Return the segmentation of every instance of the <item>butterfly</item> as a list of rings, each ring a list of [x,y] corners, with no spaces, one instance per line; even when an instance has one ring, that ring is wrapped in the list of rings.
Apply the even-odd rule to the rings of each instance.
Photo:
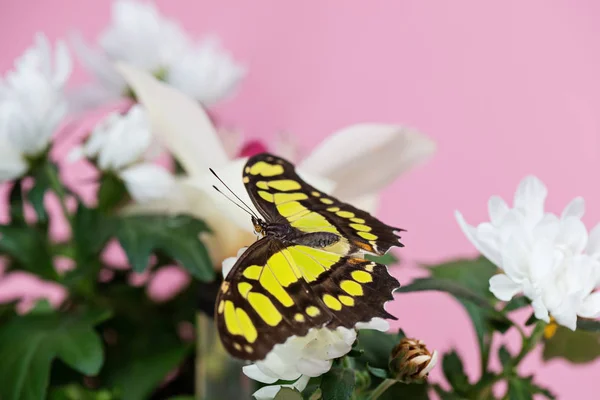
[[[249,210],[255,232],[261,237],[241,255],[222,283],[215,303],[215,318],[222,344],[232,356],[249,361],[262,360],[275,345],[284,342],[291,336],[305,336],[311,328],[325,327],[332,329],[339,327],[352,328],[359,322],[366,322],[375,317],[397,319],[384,309],[384,303],[392,299],[392,291],[400,286],[398,281],[389,274],[386,266],[364,258],[363,254],[384,255],[392,246],[403,247],[397,233],[404,229],[388,226],[369,214],[320,191],[305,182],[297,175],[293,164],[272,154],[263,153],[249,158],[243,170],[243,182],[252,201],[262,218]]]

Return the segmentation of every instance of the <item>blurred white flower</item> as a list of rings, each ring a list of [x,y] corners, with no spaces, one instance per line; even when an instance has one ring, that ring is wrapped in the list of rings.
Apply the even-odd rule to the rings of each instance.
[[[182,184],[186,187],[187,201],[177,204],[172,201],[154,205],[155,209],[190,212],[208,223],[213,232],[206,243],[216,265],[220,266],[223,259],[236,253],[237,249],[254,241],[248,215],[227,201],[211,187],[216,180],[207,170],[211,166],[234,192],[252,207],[251,202],[241,179],[245,158],[230,159],[213,125],[201,106],[179,91],[160,82],[140,69],[121,63],[118,68],[137,95],[140,102],[147,108],[153,128],[166,148],[174,155],[184,168],[188,176],[182,179]],[[343,129],[330,136],[306,158],[298,163],[298,174],[313,186],[373,213],[378,197],[378,192],[404,172],[430,158],[435,150],[435,143],[427,137],[415,131],[400,126],[373,124],[362,124]],[[377,168],[364,168],[365,165],[377,165]]]
[[[94,162],[101,171],[115,174],[122,179],[129,193],[136,202],[142,203],[171,196],[176,193],[176,183],[173,176],[165,169],[150,162],[147,156],[153,142],[150,126],[145,110],[141,105],[134,105],[126,114],[112,113],[95,126],[91,134],[82,146],[75,148],[68,157],[72,161],[84,157]]]
[[[356,339],[358,329],[374,329],[386,332],[390,327],[386,320],[379,318],[373,318],[369,323],[357,323],[356,329],[350,329],[339,327],[334,330],[323,328],[312,328],[304,337],[291,336],[286,342],[276,345],[267,355],[265,359],[243,367],[244,374],[257,381],[268,384],[257,391],[252,395],[258,400],[269,400],[274,398],[282,387],[293,387],[300,391],[304,390],[310,378],[319,376],[329,371],[334,359],[341,357],[348,353]],[[238,252],[236,257],[229,257],[223,261],[222,269],[223,277],[226,277],[246,248],[242,248]],[[279,380],[295,381],[291,384],[279,385],[270,385]]]
[[[536,317],[549,323],[551,314],[559,324],[575,331],[577,316],[595,318],[600,317],[600,292],[593,292],[600,283],[600,224],[589,233],[581,220],[584,213],[584,199],[576,198],[567,205],[560,217],[544,211],[547,189],[537,177],[527,176],[520,184],[514,196],[514,207],[510,208],[501,198],[494,196],[489,199],[490,222],[481,223],[476,228],[467,224],[460,213],[456,211],[456,218],[464,233],[480,252],[505,272],[490,278],[490,290],[500,300],[507,301],[517,294],[522,293],[531,300]]]
[[[0,80],[0,181],[11,180],[24,174],[28,168],[28,160],[41,156],[48,148],[51,137],[67,113],[67,105],[63,91],[71,72],[71,60],[64,42],[58,41],[54,53],[48,40],[43,34],[37,34],[35,45],[26,50],[22,56],[15,60],[14,70],[8,72],[4,78]]]
[[[245,74],[245,69],[234,61],[230,54],[220,47],[218,40],[209,37],[195,44],[178,23],[162,15],[153,3],[134,0],[115,0],[112,5],[112,22],[99,36],[97,50],[88,46],[79,34],[74,34],[72,38],[73,45],[80,60],[97,78],[99,85],[95,84],[79,89],[71,99],[73,103],[80,102],[84,108],[98,105],[108,101],[118,99],[126,94],[127,84],[115,69],[113,63],[117,61],[123,61],[153,74],[205,105],[211,105],[230,96],[234,91]]]

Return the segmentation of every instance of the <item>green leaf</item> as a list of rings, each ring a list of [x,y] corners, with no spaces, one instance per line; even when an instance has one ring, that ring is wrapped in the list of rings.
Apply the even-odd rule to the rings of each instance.
[[[510,366],[512,359],[512,357],[510,353],[507,348],[503,345],[499,348],[498,352],[499,358],[501,362],[505,367]]]
[[[98,373],[103,363],[102,340],[92,327],[110,316],[105,312],[89,312],[75,315],[55,314],[32,314],[13,318],[0,327],[0,357],[3,361],[0,365],[0,375],[4,382],[11,382],[11,385],[0,385],[0,396],[3,400],[20,399],[37,399],[44,398],[49,381],[50,367],[53,359],[58,358],[74,369],[85,375],[94,375]]]
[[[322,376],[321,386],[322,396],[322,400],[350,400],[356,383],[355,370],[335,367]]]
[[[535,313],[532,313],[528,319],[526,321],[524,325],[526,326],[530,326],[536,323],[539,320],[535,317]]]
[[[465,373],[462,361],[456,351],[452,350],[451,352],[445,354],[443,358],[442,365],[444,374],[452,387],[457,393],[463,394],[468,393],[471,386],[468,377]]]
[[[44,162],[32,170],[32,175],[35,181],[34,185],[31,190],[27,194],[27,198],[36,212],[38,222],[45,223],[48,221],[48,216],[45,209],[44,202],[45,192],[51,189],[52,181],[53,176],[58,178],[58,169],[55,165],[48,162]]]
[[[110,173],[105,173],[101,178],[101,182],[98,191],[98,209],[105,212],[112,211],[117,206],[128,200],[128,193],[124,183],[117,175]]]
[[[363,350],[362,356],[358,357],[359,361],[372,367],[387,370],[392,350],[400,341],[403,335],[398,334],[396,335],[382,332],[375,330],[369,330],[365,329],[358,332],[358,339],[357,350]]]
[[[514,377],[508,380],[508,396],[509,400],[533,400],[533,391],[531,385],[527,380],[520,377]]]
[[[43,278],[48,279],[55,280],[59,277],[54,268],[48,245],[46,238],[42,233],[33,227],[25,226],[0,226],[0,253],[4,253],[10,255],[18,262],[18,266]]]
[[[428,389],[429,385],[422,383],[418,383],[408,384],[397,382],[383,393],[377,400],[397,400],[401,399],[420,400],[429,400]]]
[[[282,387],[275,397],[274,400],[303,400],[302,394],[295,389],[287,387]]]
[[[600,332],[600,321],[598,320],[584,319],[579,318],[577,322],[577,330],[582,330],[590,332]]]
[[[558,326],[556,332],[550,339],[546,339],[544,343],[543,359],[546,361],[556,358],[562,358],[576,364],[587,363],[593,361],[600,356],[600,333],[596,332],[589,332],[581,330],[572,331],[562,326]]]
[[[466,398],[456,393],[452,392],[448,392],[443,389],[443,388],[436,384],[432,385],[432,386],[440,398],[442,400],[466,400]]]
[[[80,262],[85,262],[89,258],[94,258],[99,255],[106,245],[109,239],[116,233],[117,223],[115,219],[104,214],[95,209],[88,208],[84,204],[80,203],[74,216],[73,229],[74,240],[77,250],[77,256]]]
[[[55,388],[50,391],[49,400],[116,400],[120,398],[107,389],[96,391],[84,387],[78,384],[70,384]]]
[[[148,265],[150,254],[154,251],[160,251],[177,261],[195,277],[203,281],[213,281],[215,272],[206,248],[199,239],[200,233],[209,231],[207,226],[201,221],[185,215],[173,216],[151,215],[137,215],[120,218],[118,227],[117,236],[135,272],[143,272]]]
[[[391,252],[389,252],[381,256],[377,256],[369,254],[365,254],[365,259],[376,262],[380,264],[388,265],[392,265],[398,263],[399,259]]]
[[[386,369],[379,368],[373,367],[368,364],[367,363],[367,368],[370,373],[376,377],[383,379],[387,379],[389,377],[388,372]]]
[[[515,297],[505,304],[504,308],[504,312],[510,312],[529,306],[531,302],[530,301],[529,299],[523,296],[518,296],[520,297]]]

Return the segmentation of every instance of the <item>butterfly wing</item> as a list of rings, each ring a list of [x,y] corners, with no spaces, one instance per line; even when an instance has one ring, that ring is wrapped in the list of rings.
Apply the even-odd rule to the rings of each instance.
[[[396,232],[403,230],[385,224],[368,213],[321,192],[305,182],[296,174],[293,164],[279,157],[266,153],[262,153],[249,159],[244,169],[243,180],[250,197],[256,207],[268,222],[287,223],[304,232],[314,232],[318,231],[335,233],[346,239],[351,246],[344,254],[348,254],[360,250],[364,252],[380,255],[384,254],[393,246],[403,247]]]
[[[263,359],[276,344],[285,342],[292,335],[305,336],[310,328],[326,326],[333,329],[339,326],[351,328],[359,322],[366,322],[375,317],[397,319],[384,310],[384,303],[392,299],[391,291],[399,286],[398,281],[389,275],[385,266],[367,260],[340,255],[301,245],[286,244],[266,236],[249,247],[238,260],[224,281],[217,296],[215,316],[222,343],[229,353],[238,358],[255,361]]]

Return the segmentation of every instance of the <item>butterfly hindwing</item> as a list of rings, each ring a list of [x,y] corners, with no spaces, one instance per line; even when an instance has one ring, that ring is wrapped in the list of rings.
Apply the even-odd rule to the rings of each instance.
[[[285,342],[292,335],[305,336],[310,328],[326,326],[333,329],[340,326],[351,328],[359,322],[366,322],[375,317],[396,319],[384,310],[384,303],[392,299],[391,291],[400,284],[389,275],[385,266],[367,260],[340,255],[307,246],[280,242],[275,239],[265,237],[249,247],[238,260],[223,283],[217,298],[215,315],[222,342],[231,355],[248,360],[261,360],[276,344]]]
[[[244,169],[243,180],[250,197],[254,204],[267,221],[275,223],[287,223],[303,232],[329,232],[337,234],[349,245],[343,253],[347,254],[359,251],[380,255],[384,254],[393,246],[402,246],[396,233],[403,230],[385,224],[368,213],[321,192],[305,182],[298,176],[293,165],[286,160],[264,152],[249,159]]]

